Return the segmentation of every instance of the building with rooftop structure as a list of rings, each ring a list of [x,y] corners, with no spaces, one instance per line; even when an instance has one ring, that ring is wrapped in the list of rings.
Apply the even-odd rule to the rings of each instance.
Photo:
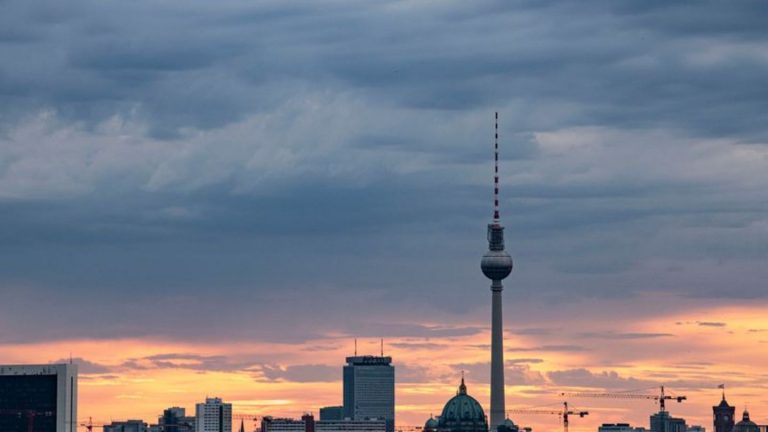
[[[476,399],[468,394],[466,385],[463,376],[456,395],[447,401],[439,417],[435,418],[431,416],[424,425],[424,432],[488,432],[488,420],[482,407]]]
[[[0,431],[5,432],[76,432],[77,424],[78,389],[78,368],[76,364],[67,364],[17,365],[0,365]]]
[[[358,421],[384,419],[387,425],[386,432],[393,432],[395,420],[395,370],[392,364],[392,358],[388,356],[359,356],[346,357],[347,364],[343,367],[343,418]]]
[[[760,428],[755,422],[751,421],[749,413],[746,408],[743,413],[742,420],[734,425],[733,432],[760,432]]]

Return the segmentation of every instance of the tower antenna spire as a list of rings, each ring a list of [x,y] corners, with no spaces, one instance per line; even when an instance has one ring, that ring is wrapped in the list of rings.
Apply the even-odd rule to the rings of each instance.
[[[354,355],[357,356],[357,338],[354,338]]]
[[[494,207],[493,222],[499,222],[500,218],[499,203],[499,157],[498,134],[498,112],[495,112],[495,125],[494,148]]]

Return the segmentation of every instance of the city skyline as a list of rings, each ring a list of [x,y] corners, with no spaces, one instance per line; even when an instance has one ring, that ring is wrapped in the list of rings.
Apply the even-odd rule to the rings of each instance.
[[[488,284],[477,263],[487,249],[494,111],[499,113],[501,200],[506,247],[516,262],[503,294],[506,409],[561,405],[560,390],[619,391],[665,386],[689,400],[670,406],[671,414],[708,427],[723,382],[738,419],[746,404],[754,421],[767,424],[768,281],[768,94],[764,82],[768,72],[768,2],[722,2],[498,0],[461,1],[231,0],[70,2],[5,0],[0,11],[0,364],[79,363],[80,418],[154,420],[166,407],[183,406],[189,412],[208,395],[233,403],[234,412],[292,416],[342,402],[342,366],[358,338],[361,354],[378,354],[381,337],[397,371],[397,423],[419,426],[454,394],[463,370],[471,393],[489,413],[490,339]],[[571,421],[571,431],[593,431],[602,422],[646,425],[654,404],[586,399],[568,401],[591,415]],[[513,416],[516,423],[557,431],[555,418]]]

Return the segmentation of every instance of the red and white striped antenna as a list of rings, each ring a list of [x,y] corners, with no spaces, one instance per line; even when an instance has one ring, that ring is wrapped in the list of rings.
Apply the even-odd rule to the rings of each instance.
[[[500,222],[499,201],[499,158],[498,135],[498,112],[495,112],[495,145],[494,150],[495,154],[494,169],[494,207],[493,222]]]

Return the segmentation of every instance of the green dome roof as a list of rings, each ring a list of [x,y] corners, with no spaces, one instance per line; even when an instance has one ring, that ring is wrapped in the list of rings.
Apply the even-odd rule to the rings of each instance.
[[[438,428],[439,424],[437,420],[433,417],[430,417],[426,422],[424,427],[424,431],[435,430]]]
[[[487,420],[483,409],[477,400],[467,394],[466,386],[463,377],[458,393],[446,403],[438,422],[440,430],[447,429],[453,432],[482,432],[488,430]]]
[[[736,432],[759,432],[759,426],[755,423],[750,420],[749,412],[745,408],[743,415],[742,421],[738,422],[733,429]]]

